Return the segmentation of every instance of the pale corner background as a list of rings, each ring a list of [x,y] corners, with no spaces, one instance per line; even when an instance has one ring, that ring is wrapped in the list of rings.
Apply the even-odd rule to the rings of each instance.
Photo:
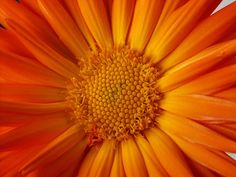
[[[236,2],[236,0],[223,0],[221,4],[219,5],[215,11],[217,11],[221,9],[227,5],[233,2]],[[230,153],[228,154],[235,159],[236,159],[236,154]]]
[[[220,4],[216,10],[216,11],[219,10],[229,4],[233,2],[236,2],[236,0],[223,0],[221,4]]]

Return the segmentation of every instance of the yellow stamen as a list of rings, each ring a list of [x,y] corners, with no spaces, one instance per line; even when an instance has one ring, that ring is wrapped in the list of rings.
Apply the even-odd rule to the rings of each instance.
[[[101,51],[94,54],[89,58],[90,63],[89,68],[84,68],[81,73],[81,77],[82,79],[72,78],[72,85],[68,90],[69,95],[68,99],[73,111],[76,121],[84,126],[85,132],[87,132],[93,140],[99,141],[103,139],[115,139],[119,141],[132,135],[136,135],[146,129],[155,126],[156,124],[155,120],[159,113],[158,103],[160,99],[160,94],[155,83],[159,74],[157,69],[149,65],[145,62],[146,58],[126,47],[119,49],[113,49],[112,52]]]

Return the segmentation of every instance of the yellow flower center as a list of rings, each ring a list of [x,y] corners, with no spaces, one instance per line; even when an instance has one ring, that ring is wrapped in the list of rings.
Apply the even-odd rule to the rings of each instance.
[[[88,60],[90,64],[87,64],[81,72],[81,79],[72,78],[72,85],[69,89],[69,94],[68,99],[70,102],[76,121],[82,125],[93,141],[95,140],[110,139],[116,138],[119,141],[130,136],[140,133],[146,129],[156,125],[155,121],[159,113],[158,103],[160,99],[160,94],[156,82],[158,78],[158,70],[145,62],[146,59],[141,55],[125,47],[120,49],[114,49],[110,52],[106,52],[104,51],[93,54]]]

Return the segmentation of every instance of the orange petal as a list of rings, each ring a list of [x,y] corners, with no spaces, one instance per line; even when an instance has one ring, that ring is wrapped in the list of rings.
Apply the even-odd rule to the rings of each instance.
[[[77,168],[78,163],[82,160],[84,153],[85,149],[87,146],[87,142],[86,138],[85,138],[81,140],[81,141],[60,157],[54,161],[48,164],[44,164],[44,168],[39,170],[39,175],[38,173],[37,177],[50,177],[59,176],[61,177],[61,174],[65,171],[66,171],[71,167],[76,166]],[[50,166],[50,168],[47,167]]]
[[[221,41],[226,41],[234,39],[236,39],[236,25],[234,30],[231,30],[233,31],[220,40]]]
[[[10,102],[0,101],[0,111],[7,112],[21,113],[36,114],[40,114],[49,113],[66,110],[68,109],[68,106],[66,102],[47,103],[29,103],[19,102],[21,103],[15,102]]]
[[[111,168],[112,168],[113,161],[115,152],[114,150],[115,146],[114,141],[106,140],[104,140],[100,149],[98,153],[95,158],[91,167],[92,170],[90,170],[88,177],[109,177]]]
[[[141,51],[143,50],[150,38],[156,25],[162,10],[163,5],[164,1],[162,0],[154,0],[156,1],[150,0],[137,0],[136,3],[133,17],[132,24],[130,28],[129,37],[129,41],[130,47],[136,50]]]
[[[233,130],[236,130],[236,123],[232,122],[229,122],[222,125],[223,126],[229,128]]]
[[[23,0],[19,3],[25,4],[24,5],[36,13],[42,16],[43,16],[42,12],[41,12],[37,2],[37,0]]]
[[[14,129],[16,128],[13,126],[8,126],[10,125],[5,126],[7,125],[1,125],[0,128],[0,136],[2,136],[2,135],[7,133]],[[1,160],[1,155],[2,155],[0,152],[0,158]]]
[[[43,121],[49,119],[59,118],[63,118],[68,120],[70,119],[70,115],[64,110],[60,112],[47,113],[45,114],[37,114],[33,115],[29,113],[30,114],[24,113],[22,113],[20,114],[16,112],[9,112],[1,111],[0,114],[1,119],[0,120],[0,125],[17,125],[31,122],[32,120],[37,121]]]
[[[236,101],[236,87],[233,87],[222,91],[215,94],[214,95],[214,96],[222,98],[227,99],[234,101]]]
[[[113,1],[115,0],[103,0],[105,4],[106,8],[108,11],[108,16],[111,17],[112,9]]]
[[[165,114],[158,118],[157,120],[159,124],[159,127],[164,131],[170,132],[174,134],[191,142],[200,144],[215,149],[222,151],[229,152],[236,152],[236,142],[233,141],[204,126],[193,121],[183,117],[179,117],[171,114],[165,113]]]
[[[233,158],[229,155],[230,153],[220,151],[212,150],[211,148],[211,152],[217,155],[217,156],[221,156],[219,157],[223,158],[229,162],[235,165],[236,165],[236,162],[234,158]]]
[[[111,169],[110,176],[111,177],[125,177],[125,173],[122,161],[122,159],[121,146],[119,145],[117,145],[115,152],[114,161]]]
[[[38,41],[39,40],[44,41],[44,43],[57,52],[67,58],[73,57],[72,55],[64,45],[58,38],[54,32],[50,27],[46,21],[45,21],[36,14],[35,14],[27,8],[23,4],[15,2],[17,1],[15,0],[1,0],[0,3],[0,20],[2,17],[5,26],[8,28],[9,27],[6,23],[6,19],[10,19],[14,21],[26,31],[27,31],[28,35]],[[33,21],[34,23],[31,22]]]
[[[21,165],[25,162],[30,158],[36,154],[42,147],[42,145],[37,144],[36,146],[35,144],[31,146],[26,147],[28,148],[24,148],[17,150],[12,151],[8,151],[6,152],[10,152],[3,161],[1,158],[0,165],[0,176],[5,177],[17,177],[19,176],[19,172],[18,171]]]
[[[145,132],[145,134],[149,142],[153,149],[156,156],[161,163],[162,165],[170,176],[176,176],[176,174],[180,174],[185,177],[193,177],[193,175],[189,167],[188,166],[187,162],[182,153],[175,143],[164,133],[162,131],[155,128],[153,128]]]
[[[82,14],[87,25],[98,44],[100,48],[111,48],[113,44],[111,30],[108,17],[108,13],[105,6],[104,1],[99,1],[89,0],[85,1],[77,0],[78,3]]]
[[[195,162],[191,162],[192,165],[194,169],[194,171],[197,176],[210,177],[217,177],[216,174],[215,174],[209,169]]]
[[[174,135],[171,134],[171,136],[179,146],[186,154],[190,158],[194,161],[195,161],[202,165],[207,167],[216,172],[223,175],[224,176],[230,177],[234,177],[236,173],[236,166],[228,161],[222,157],[212,152],[205,148],[200,145],[190,143],[179,138]]]
[[[91,168],[93,163],[97,155],[98,154],[101,147],[100,144],[99,146],[95,146],[90,149],[89,150],[89,151],[81,163],[81,164],[79,168],[78,175],[76,176],[81,177],[88,177],[89,174],[91,170],[94,170],[92,169]]]
[[[135,7],[135,0],[128,0],[130,1],[124,0],[113,0],[112,11],[112,28],[114,44],[117,46],[121,46],[125,44],[126,42],[127,35],[130,25],[133,16],[133,12]]]
[[[208,96],[200,95],[170,95],[165,97],[165,99],[161,102],[160,107],[172,113],[198,120],[220,120],[224,122],[227,121],[236,121],[235,116],[236,118],[236,102],[234,102],[226,100]]]
[[[71,149],[74,145],[81,141],[84,136],[83,130],[81,130],[81,128],[79,125],[75,124],[64,132],[64,133],[59,136],[51,142],[44,148],[35,156],[34,156],[26,163],[21,167],[20,171],[22,175],[25,175],[41,166],[54,160],[55,160],[62,155],[67,151]]]
[[[70,177],[78,175],[77,174],[78,169],[78,165],[76,164],[74,164],[72,165],[65,170],[60,174],[60,177]]]
[[[160,89],[164,92],[171,90],[191,80],[210,69],[211,69],[211,67],[215,65],[224,59],[227,60],[226,58],[232,56],[236,53],[236,40],[232,40],[232,41],[223,42],[208,48],[204,50],[198,54],[183,62],[177,65],[166,72],[163,77],[162,76],[158,82],[158,85],[160,85]]]
[[[162,68],[167,69],[181,62],[197,53],[207,47],[211,45],[221,38],[223,37],[231,31],[236,22],[236,14],[234,13],[236,10],[236,2],[234,2],[222,10],[212,15],[199,24],[188,36],[178,47],[178,48],[161,63]]]
[[[87,25],[81,13],[81,11],[77,2],[77,0],[64,0],[63,2],[71,15],[79,28],[82,33],[90,46],[94,51],[96,49],[96,45],[93,37],[90,31],[89,30]]]
[[[65,88],[66,86],[65,82],[66,82],[64,78],[48,69],[41,64],[35,60],[28,58],[4,52],[3,53],[0,49],[0,56],[1,54],[0,63],[0,75],[5,81],[3,82],[12,83],[33,84],[56,87]]]
[[[79,61],[81,57],[86,57],[89,50],[89,49],[88,45],[79,29],[76,25],[73,20],[63,7],[58,0],[49,0],[51,1],[43,0],[38,0],[38,2],[40,9],[45,17],[48,21],[51,26],[57,34],[62,42],[69,48]],[[63,23],[63,28],[62,26]]]
[[[209,95],[220,91],[228,88],[236,84],[236,64],[232,65],[230,65],[211,72],[201,76],[194,80],[172,91],[175,94],[193,94],[191,93],[205,94]]]
[[[61,116],[56,118],[51,119],[37,120],[33,122],[19,126],[12,130],[8,132],[1,135],[0,136],[0,147],[5,149],[10,147],[11,148],[24,148],[28,146],[32,146],[32,144],[45,142],[44,138],[45,140],[46,138],[46,142],[52,138],[53,137],[48,135],[52,134],[57,135],[68,127],[68,120]]]
[[[138,135],[135,139],[138,146],[144,159],[148,173],[149,177],[168,177],[168,175],[166,171],[163,168],[158,160],[154,154],[155,154],[151,146],[147,140],[143,137],[140,135]]]
[[[28,57],[32,57],[32,55],[23,45],[16,37],[13,33],[6,29],[1,29],[0,27],[0,48],[5,50],[6,51],[14,53],[18,55],[22,55]]]
[[[66,96],[66,94],[65,96],[66,90],[64,89],[60,89],[58,88],[41,86],[25,84],[1,84],[0,82],[0,100],[5,101],[12,101],[31,102],[57,102],[64,101]]]
[[[123,163],[125,171],[126,177],[148,177],[148,174],[146,169],[144,160],[133,138],[129,138],[128,140],[124,141],[121,142],[122,154]]]
[[[186,3],[187,0],[174,0],[176,1],[170,0],[165,0],[164,4],[160,17],[156,26],[155,29],[154,33],[156,33],[162,25],[163,23],[173,12],[175,10],[179,7],[183,5],[185,3]],[[157,34],[152,34],[155,35]]]
[[[235,141],[236,141],[236,130],[231,129],[227,127],[222,126],[221,124],[219,125],[211,125],[208,124],[206,125],[215,131]]]
[[[204,1],[192,0],[188,0],[187,3],[177,9],[167,18],[166,19],[158,30],[153,34],[147,47],[145,52],[148,57],[149,55],[152,59],[151,62],[156,63],[162,59],[169,54],[172,50],[176,48],[186,36],[194,27],[200,19],[206,12],[209,7],[213,5],[212,3],[216,0],[212,0]]]
[[[17,36],[21,41],[34,55],[40,62],[46,66],[64,77],[69,79],[73,77],[78,74],[78,67],[67,58],[65,58],[54,50],[48,46],[48,44],[41,40],[29,35],[29,33],[22,28],[23,27],[19,25],[14,21],[6,19],[7,23],[15,33]]]

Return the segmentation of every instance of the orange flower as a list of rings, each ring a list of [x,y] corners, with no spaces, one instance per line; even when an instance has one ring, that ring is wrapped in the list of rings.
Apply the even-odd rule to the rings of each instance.
[[[214,14],[211,14],[222,0],[77,0],[0,0],[0,7],[0,89],[0,176],[7,177],[25,176],[30,177],[185,177],[236,177],[236,162],[225,152],[236,152],[236,14],[236,1]]]

